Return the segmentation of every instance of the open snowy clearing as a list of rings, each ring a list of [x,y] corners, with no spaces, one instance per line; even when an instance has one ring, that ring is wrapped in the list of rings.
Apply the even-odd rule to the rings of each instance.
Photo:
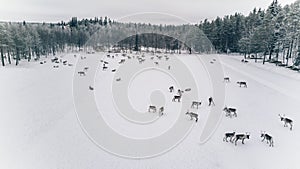
[[[226,94],[225,105],[237,108],[238,118],[227,118],[223,112],[222,121],[211,139],[206,144],[199,144],[199,138],[209,109],[207,99],[211,94],[212,90],[207,83],[206,74],[193,74],[198,88],[198,95],[202,102],[198,113],[201,114],[199,121],[192,127],[188,136],[176,147],[163,155],[149,159],[135,160],[118,157],[107,152],[95,145],[83,131],[78,121],[73,101],[72,85],[73,81],[73,74],[78,78],[86,79],[84,76],[80,77],[75,70],[75,66],[64,66],[60,63],[59,68],[53,68],[53,64],[48,59],[46,64],[32,63],[22,63],[18,68],[12,67],[0,68],[0,104],[1,110],[0,131],[1,135],[0,146],[0,168],[73,168],[138,168],[226,168],[230,169],[235,168],[279,168],[298,168],[300,164],[297,159],[300,155],[299,148],[300,134],[297,123],[300,119],[298,104],[300,100],[300,74],[270,65],[263,66],[252,63],[242,63],[239,56],[224,56],[209,55],[203,56],[212,59],[218,56],[223,66],[224,76],[230,77],[231,82],[226,84]],[[151,70],[145,70],[144,74],[137,74],[129,87],[128,98],[133,106],[141,112],[147,112],[149,104],[161,104],[166,107],[166,114],[153,123],[143,126],[131,123],[120,116],[118,110],[110,111],[114,106],[111,100],[111,84],[116,79],[111,71],[117,63],[113,64],[117,59],[107,59],[110,63],[108,70],[102,72],[102,64],[98,69],[94,84],[85,84],[86,90],[90,92],[88,86],[93,85],[97,106],[111,127],[120,133],[133,137],[146,138],[159,135],[170,128],[178,116],[180,105],[171,101],[173,96],[168,92],[168,87],[176,82],[164,73]],[[225,132],[232,131],[239,133],[250,132],[250,140],[245,140],[244,146],[239,141],[237,146],[222,141]],[[188,65],[191,72],[196,72],[200,64],[194,60],[194,56],[188,55],[179,55],[178,58]],[[294,120],[295,126],[291,132],[280,120],[278,114],[284,114]],[[261,142],[260,131],[265,131],[274,137],[274,147],[269,147],[265,142]],[[77,59],[81,56],[86,56],[88,61],[90,55],[75,53],[78,57],[74,58],[74,54],[67,54],[62,58],[75,65]],[[248,88],[240,88],[235,82],[243,80],[248,84]],[[175,89],[188,87],[175,85]],[[187,116],[185,120],[189,123],[193,123]],[[159,101],[161,94],[166,96]],[[216,66],[215,63],[208,66]],[[154,81],[158,83],[150,83]]]

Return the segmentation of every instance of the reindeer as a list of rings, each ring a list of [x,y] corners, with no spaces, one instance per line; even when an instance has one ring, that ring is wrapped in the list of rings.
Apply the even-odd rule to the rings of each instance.
[[[180,95],[175,95],[172,100],[174,102],[176,102],[176,99],[179,103],[180,101],[182,96]]]
[[[139,60],[138,60],[141,65],[145,60],[146,59],[139,58]]]
[[[226,105],[225,108],[222,110],[225,111],[226,115],[226,117],[230,116],[230,118],[233,116],[237,117],[237,112],[236,114],[237,109],[235,108],[230,108],[229,106],[229,109]]]
[[[269,142],[269,146],[272,147],[274,146],[272,135],[271,137],[270,135],[265,133],[265,130],[263,133],[261,130],[261,137],[263,138],[262,141],[263,142],[266,138],[267,142],[267,145]]]
[[[91,86],[89,86],[89,90],[93,90],[95,89]]]
[[[169,89],[169,90],[171,94],[174,90],[174,86],[170,86]]]
[[[72,66],[74,65],[69,63],[68,66]]]
[[[104,71],[108,69],[108,67],[104,65],[102,68],[103,72]]]
[[[59,65],[54,65],[53,68],[59,68]]]
[[[159,64],[158,62],[154,62],[157,67]]]
[[[56,57],[50,60],[53,62],[59,61],[58,60],[58,58]]]
[[[198,114],[191,112],[189,112],[189,109],[186,113],[186,115],[189,115],[190,116],[190,120],[193,120],[191,119],[195,118],[195,122],[199,121],[198,120]]]
[[[209,100],[209,106],[214,105],[215,105],[215,104],[212,97],[209,97],[208,102]]]
[[[117,63],[121,64],[125,62],[125,59],[122,59]]]
[[[242,86],[247,88],[247,83],[244,81],[238,81],[237,84],[239,84],[239,87],[243,87]]]
[[[116,81],[119,81],[117,82],[121,81],[121,78],[117,78]]]
[[[235,132],[230,132],[232,133],[225,133],[225,137],[224,135],[223,141],[224,141],[228,142],[227,138],[228,139],[229,138],[231,139],[228,141],[232,142],[233,142],[232,138],[235,136]]]
[[[151,104],[148,109],[148,112],[156,113],[157,110],[155,106],[151,106]]]
[[[188,88],[183,91],[187,92],[191,91],[191,88]]]
[[[181,95],[185,92],[182,90],[178,89],[177,93],[178,93],[179,96],[183,96]]]
[[[290,119],[284,116],[286,115],[281,116],[279,113],[280,120],[284,122],[284,127],[288,127],[289,124],[290,126],[290,130],[292,130],[293,125],[293,121]]]
[[[250,133],[245,132],[247,133],[243,134],[237,134],[235,135],[233,140],[235,143],[235,145],[237,145],[237,141],[240,140],[242,141],[242,144],[244,144],[244,140],[246,139],[250,139]]]
[[[67,60],[63,61],[63,65],[67,65],[67,61],[65,61]]]
[[[157,57],[160,61],[162,57],[163,56],[158,56],[157,54]]]
[[[201,102],[195,101],[193,101],[191,107],[191,108],[195,108],[196,106],[197,110],[200,105],[201,107]]]
[[[178,88],[178,93],[177,91],[178,95],[175,95],[172,100],[174,103],[177,99],[178,102],[180,102],[182,95],[183,91],[179,89]]]
[[[230,82],[230,78],[228,77],[224,77],[224,82],[229,83]]]
[[[242,59],[241,62],[248,63],[248,61],[244,59]]]
[[[164,107],[161,107],[159,110],[159,116],[162,116],[164,113]]]
[[[81,76],[85,76],[86,75],[84,71],[80,71],[77,73]]]
[[[172,69],[171,68],[171,66],[168,66],[168,70]]]
[[[110,71],[115,72],[116,72],[116,69],[114,69]]]
[[[84,67],[84,71],[87,71],[89,68],[90,67]]]

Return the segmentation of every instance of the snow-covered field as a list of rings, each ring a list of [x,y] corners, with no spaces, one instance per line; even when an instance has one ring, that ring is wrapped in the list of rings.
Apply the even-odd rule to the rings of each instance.
[[[203,124],[201,120],[192,128],[190,133],[180,144],[170,151],[157,157],[146,159],[126,159],[111,154],[96,146],[87,136],[82,129],[78,120],[73,101],[73,75],[79,76],[75,70],[75,66],[64,66],[60,64],[59,68],[54,68],[49,58],[45,64],[33,63],[21,63],[20,67],[9,66],[4,68],[0,67],[0,152],[0,168],[38,169],[43,168],[91,169],[102,168],[122,169],[127,168],[135,169],[150,168],[176,168],[243,169],[263,169],[267,168],[278,169],[286,168],[290,169],[299,168],[300,164],[297,160],[300,155],[300,132],[297,124],[300,119],[299,111],[300,93],[300,74],[272,65],[259,65],[252,62],[242,64],[240,56],[214,55],[201,56],[212,59],[218,57],[223,65],[224,75],[230,77],[231,83],[224,83],[226,91],[225,105],[236,107],[238,111],[238,117],[229,119],[224,115],[217,130],[208,142],[199,145],[199,138]],[[140,137],[144,138],[161,134],[155,124],[144,126],[138,130],[133,130],[137,124],[130,124],[115,113],[110,116],[109,111],[113,104],[109,102],[110,92],[104,87],[110,87],[109,81],[114,78],[110,70],[102,72],[100,67],[93,86],[98,109],[103,109],[105,119],[117,132],[134,137]],[[142,99],[143,95],[148,95],[147,91],[159,88],[166,96],[166,107],[171,104],[168,89],[169,85],[175,82],[163,75],[148,71],[142,76],[136,76],[136,80],[131,83],[129,90],[129,99],[136,109],[141,111],[146,110],[152,100]],[[207,99],[211,93],[211,88],[202,88],[201,85],[207,87],[205,76],[196,74],[195,81],[200,87],[198,92],[203,104],[199,110],[201,114],[208,112]],[[250,140],[245,140],[244,146],[239,142],[237,146],[222,141],[225,132],[235,131],[239,133],[251,132]],[[161,132],[167,130],[175,119],[171,111],[166,111],[166,115],[157,121],[158,125],[165,124],[167,128],[162,128]],[[294,120],[295,125],[292,132],[280,122],[278,114],[284,114]],[[190,55],[180,55],[179,58],[188,65],[191,70],[196,70],[199,66]],[[260,131],[265,131],[274,137],[274,147],[269,147],[265,142],[261,142]],[[62,54],[64,59],[75,65],[78,58],[74,58],[74,54]],[[240,80],[246,80],[249,88],[240,88],[235,82]],[[88,60],[91,55],[75,53],[76,55],[86,56]],[[180,106],[176,105],[172,108],[178,110]],[[154,85],[148,85],[150,80]],[[216,66],[214,63],[208,66]]]

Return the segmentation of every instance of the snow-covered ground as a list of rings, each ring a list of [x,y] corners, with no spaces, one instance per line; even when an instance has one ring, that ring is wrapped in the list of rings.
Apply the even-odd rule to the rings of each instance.
[[[261,66],[255,63],[242,63],[240,56],[214,55],[202,56],[212,58],[219,57],[222,64],[225,76],[230,76],[231,83],[225,83],[226,93],[225,105],[236,107],[238,111],[238,117],[230,119],[224,116],[218,128],[210,140],[204,144],[199,144],[200,131],[203,126],[200,120],[192,129],[190,133],[183,142],[170,151],[157,157],[137,160],[122,158],[108,153],[97,146],[89,139],[82,129],[78,120],[73,102],[72,83],[75,70],[75,66],[64,66],[60,63],[59,68],[53,68],[53,64],[48,59],[46,64],[32,63],[23,63],[17,68],[13,66],[5,67],[0,67],[0,148],[0,168],[16,169],[65,168],[76,169],[87,168],[91,169],[102,168],[122,169],[127,168],[135,169],[150,168],[180,168],[243,169],[287,168],[291,169],[300,167],[298,159],[300,155],[300,132],[297,124],[300,119],[298,104],[300,100],[300,74],[283,68],[270,65]],[[131,84],[129,98],[138,110],[143,110],[148,100],[140,101],[141,95],[150,93],[142,93],[153,88],[147,80],[153,81],[158,80],[159,84],[163,84],[162,90],[172,83],[172,79],[166,79],[166,76],[147,72],[147,79],[143,76],[137,76],[137,80]],[[130,131],[136,125],[126,126],[127,122],[119,120],[120,127],[114,123],[117,114],[111,117],[107,112],[105,118],[118,132],[135,137],[146,137],[161,133],[150,132],[158,129],[153,124],[148,133]],[[98,101],[98,108],[109,109],[109,104],[103,104],[102,98],[109,97],[109,92],[98,92],[110,85],[100,82],[106,82],[113,78],[110,73],[100,71],[95,81],[95,97]],[[251,132],[250,140],[246,140],[244,145],[240,143],[236,146],[222,141],[225,132],[235,131],[239,133]],[[284,127],[277,114],[284,114],[294,120],[295,125],[292,131]],[[208,108],[206,101],[212,91],[200,88],[199,95],[204,103],[198,111],[207,112]],[[269,147],[265,142],[261,142],[260,131],[265,131],[274,137],[274,147]],[[190,55],[180,55],[179,58],[185,62],[192,69],[198,66]],[[173,116],[168,116],[170,112],[166,112],[166,117],[157,122],[170,126]],[[75,64],[78,57],[74,59],[74,54],[65,54],[62,59]],[[235,82],[240,80],[246,80],[249,88],[240,88]],[[82,53],[81,56],[86,56],[88,60],[89,55]],[[200,78],[197,84],[203,85]],[[141,90],[134,90],[140,86]]]

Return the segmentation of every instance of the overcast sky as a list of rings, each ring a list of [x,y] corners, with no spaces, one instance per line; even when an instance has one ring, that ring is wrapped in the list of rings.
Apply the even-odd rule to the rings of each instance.
[[[273,0],[179,0],[181,1],[173,0],[0,0],[0,21],[22,21],[24,20],[34,22],[57,22],[62,20],[67,21],[73,16],[77,16],[79,18],[90,18],[96,16],[108,16],[113,19],[117,20],[125,16],[145,12],[152,12],[163,13],[181,17],[193,23],[197,23],[205,18],[212,19],[218,16],[223,16],[229,14],[233,14],[236,12],[247,14],[255,7],[265,9]],[[135,21],[140,21],[148,23],[179,23],[178,19],[171,17],[160,17],[160,15],[152,15],[150,18],[148,13],[147,15],[139,15],[134,17]],[[279,3],[283,5],[289,4],[295,2],[295,0],[279,0]]]

